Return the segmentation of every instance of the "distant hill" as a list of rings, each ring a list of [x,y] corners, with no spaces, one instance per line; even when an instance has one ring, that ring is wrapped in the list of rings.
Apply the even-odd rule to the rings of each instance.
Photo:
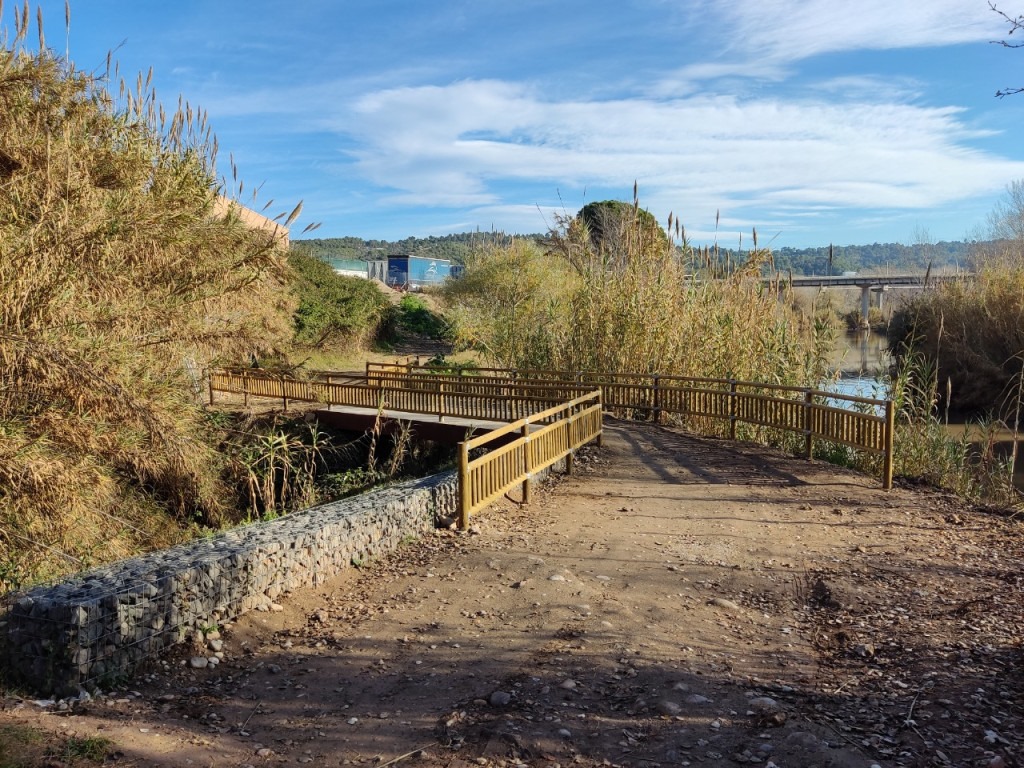
[[[806,249],[782,248],[772,251],[776,269],[784,273],[791,270],[794,274],[810,275],[841,274],[846,271],[879,271],[899,269],[924,270],[930,265],[934,268],[957,266],[967,268],[972,244],[964,241],[942,241],[930,244],[906,245],[891,243],[833,247],[830,261],[829,247],[810,248]]]
[[[829,247],[799,249],[786,247],[772,250],[775,267],[779,272],[800,275],[841,274],[846,271],[923,270],[930,264],[935,268],[967,265],[972,244],[964,241],[943,241],[930,244],[906,245],[891,243],[833,247],[830,261]],[[293,240],[292,245],[339,268],[351,268],[351,261],[383,258],[390,254],[407,254],[447,259],[455,263],[464,263],[466,255],[475,248],[488,244],[506,242],[511,236],[502,233],[486,232],[469,232],[436,237],[421,238],[411,237],[399,241],[365,240],[353,237]],[[728,253],[731,264],[743,263],[745,254],[723,249],[719,253],[723,262]],[[545,235],[535,234],[523,236],[541,240]]]

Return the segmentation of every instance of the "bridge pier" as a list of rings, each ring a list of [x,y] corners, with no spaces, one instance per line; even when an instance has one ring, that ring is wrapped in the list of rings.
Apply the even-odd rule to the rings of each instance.
[[[861,305],[860,322],[859,327],[863,330],[870,329],[869,319],[868,321],[870,305],[870,294],[872,287],[870,284],[860,285],[861,295]]]

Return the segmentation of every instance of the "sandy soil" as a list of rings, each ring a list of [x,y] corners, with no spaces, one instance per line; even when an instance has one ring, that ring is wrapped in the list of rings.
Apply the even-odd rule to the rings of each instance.
[[[231,766],[284,764],[402,766],[722,766],[1020,766],[1024,720],[1021,651],[1023,545],[1018,523],[936,493],[904,487],[885,493],[872,478],[754,447],[692,437],[667,428],[607,421],[604,449],[588,449],[573,478],[557,477],[526,507],[505,501],[475,518],[471,533],[440,531],[328,584],[281,600],[282,611],[252,614],[221,630],[225,661],[215,669],[192,670],[189,648],[135,680],[128,689],[60,712],[9,695],[3,698],[0,727],[28,726],[44,730],[52,740],[104,736],[118,765]]]

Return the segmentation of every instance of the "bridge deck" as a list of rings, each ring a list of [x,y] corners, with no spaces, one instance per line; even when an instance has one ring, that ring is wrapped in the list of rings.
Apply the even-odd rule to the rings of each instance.
[[[400,422],[410,424],[417,437],[438,442],[455,444],[471,437],[506,426],[507,422],[492,421],[454,416],[440,416],[392,410],[377,411],[377,409],[335,405],[316,410],[316,415],[319,422],[341,430],[363,432],[373,429],[379,413],[382,419],[382,429],[385,434],[390,434],[398,430]]]

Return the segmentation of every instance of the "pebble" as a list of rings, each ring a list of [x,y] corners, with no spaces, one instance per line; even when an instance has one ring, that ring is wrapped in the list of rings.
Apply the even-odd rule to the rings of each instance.
[[[567,690],[575,690],[578,686],[577,682],[571,679],[567,679],[561,683],[560,682],[559,688]]]
[[[208,646],[212,651],[217,652],[221,651],[223,649],[224,645],[223,641],[215,638],[208,641]]]
[[[271,749],[263,747],[265,748],[258,749],[255,754],[259,757],[268,757],[274,754]]]
[[[723,598],[713,598],[708,602],[712,605],[726,610],[738,612],[742,610],[741,606],[734,602],[734,601]]]
[[[760,714],[770,714],[779,711],[780,707],[777,701],[769,697],[759,697],[752,699],[749,703],[750,709],[754,712]]]
[[[691,694],[686,697],[685,701],[689,704],[699,705],[700,704],[708,704],[712,702],[707,698],[699,694]]]
[[[359,721],[357,717],[351,717],[347,720],[347,724],[351,725],[355,725]]]
[[[568,729],[563,728],[558,730],[558,735],[564,738],[571,738],[572,734]]]
[[[565,582],[566,578],[560,574],[554,574],[550,576],[549,575],[548,580],[554,582]]]
[[[678,703],[670,700],[663,700],[658,702],[657,708],[660,713],[667,716],[673,716],[677,715],[681,712],[682,708]]]
[[[199,669],[205,668],[209,665],[209,661],[206,657],[196,656],[191,658],[189,663],[192,668]]]
[[[498,707],[503,707],[508,705],[511,700],[511,694],[504,691],[497,690],[492,692],[488,700],[491,706]]]

